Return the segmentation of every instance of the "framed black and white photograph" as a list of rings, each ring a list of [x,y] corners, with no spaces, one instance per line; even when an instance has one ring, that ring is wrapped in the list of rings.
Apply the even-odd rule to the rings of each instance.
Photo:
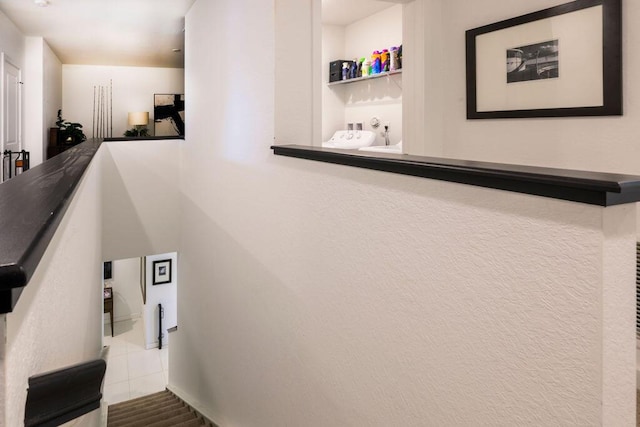
[[[622,115],[622,99],[621,0],[578,0],[569,3],[466,31],[467,119]]]
[[[157,285],[170,283],[172,280],[172,259],[168,259],[164,260],[153,261],[153,285]]]
[[[184,136],[185,132],[184,116],[185,112],[184,94],[154,94],[154,136]]]
[[[106,299],[112,298],[113,294],[112,289],[111,287],[105,287],[103,290],[103,298]]]

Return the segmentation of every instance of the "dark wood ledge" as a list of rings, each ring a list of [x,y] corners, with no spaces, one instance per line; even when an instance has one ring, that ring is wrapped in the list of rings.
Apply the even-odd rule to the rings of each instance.
[[[183,134],[178,136],[158,136],[136,137],[118,137],[104,138],[104,142],[117,141],[129,141],[152,140],[177,140],[175,139],[181,140],[185,138]]]
[[[65,212],[84,173],[100,145],[99,141],[91,140],[80,144],[5,182],[0,185],[0,314],[12,311],[21,293],[36,269]]]
[[[548,168],[470,161],[399,154],[388,154],[367,152],[355,150],[343,150],[294,145],[271,146],[275,155],[292,157],[420,177],[522,193],[601,206],[609,206],[640,201],[640,176]]]

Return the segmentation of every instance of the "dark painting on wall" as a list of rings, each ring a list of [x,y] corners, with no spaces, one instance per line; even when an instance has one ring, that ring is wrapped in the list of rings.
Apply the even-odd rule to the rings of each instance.
[[[104,276],[104,280],[108,280],[113,278],[112,261],[108,261],[103,263]]]
[[[185,132],[184,119],[184,94],[154,94],[154,136],[184,136]]]

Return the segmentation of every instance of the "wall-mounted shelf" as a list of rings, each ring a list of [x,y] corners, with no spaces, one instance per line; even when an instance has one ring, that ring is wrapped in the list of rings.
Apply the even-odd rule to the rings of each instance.
[[[328,83],[327,85],[330,86],[346,84],[375,79],[388,76],[402,73],[402,69],[386,72],[384,72],[364,77],[361,77],[344,80],[337,81]]]
[[[277,145],[271,147],[277,155],[323,162],[439,180],[540,196],[606,207],[621,204],[640,202],[640,176],[536,167],[418,156],[405,154],[375,153],[344,149],[336,149],[294,145]]]

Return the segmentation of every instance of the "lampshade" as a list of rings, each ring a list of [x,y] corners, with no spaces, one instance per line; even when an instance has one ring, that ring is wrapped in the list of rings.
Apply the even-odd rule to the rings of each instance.
[[[133,126],[140,125],[147,125],[149,122],[149,112],[129,112],[128,115],[128,121],[129,125]]]

